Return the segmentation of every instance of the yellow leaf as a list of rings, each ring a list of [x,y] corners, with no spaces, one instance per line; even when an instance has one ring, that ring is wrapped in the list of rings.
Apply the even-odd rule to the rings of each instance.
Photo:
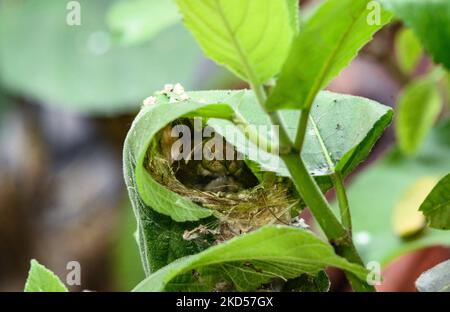
[[[425,216],[418,209],[427,196],[438,182],[440,180],[435,177],[423,177],[415,182],[414,184],[409,187],[397,203],[393,212],[393,222],[394,232],[401,237],[406,237],[417,233],[424,228],[426,221]]]

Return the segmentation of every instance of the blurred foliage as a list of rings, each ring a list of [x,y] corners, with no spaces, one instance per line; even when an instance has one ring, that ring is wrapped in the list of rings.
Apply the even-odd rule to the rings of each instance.
[[[132,208],[128,201],[127,201],[121,209],[118,222],[119,228],[116,234],[116,237],[111,256],[112,265],[111,270],[113,272],[114,284],[118,291],[129,291],[145,277],[140,258],[137,242],[134,233],[136,230],[136,223]]]
[[[160,33],[165,29],[179,22],[181,18],[174,1],[168,0],[163,1],[159,0],[127,0],[118,2],[111,7],[107,15],[107,22],[117,40],[121,43],[127,45],[141,43],[154,37]]]
[[[8,109],[9,105],[7,100],[3,93],[2,95],[2,91],[0,88],[0,121],[1,121],[4,115]]]
[[[397,34],[395,40],[395,46],[396,58],[399,66],[402,71],[406,74],[412,74],[416,68],[420,61],[423,54],[423,50],[422,46],[420,42],[417,38],[412,30],[408,28],[402,28]]]
[[[163,83],[179,81],[188,88],[195,89],[204,86],[207,80],[199,70],[203,58],[199,49],[188,33],[181,25],[175,25],[164,30],[148,42],[131,47],[125,47],[115,44],[106,24],[105,14],[114,2],[106,0],[87,1],[81,0],[81,26],[70,26],[66,24],[66,16],[69,12],[66,8],[67,1],[53,0],[40,1],[36,0],[21,1],[11,0],[0,0],[0,81],[8,91],[34,98],[45,104],[58,106],[71,111],[78,111],[90,113],[112,113],[135,110],[140,106],[142,100],[155,90],[161,89]]]
[[[435,79],[431,75],[424,78],[414,80],[404,88],[398,99],[398,109],[396,129],[397,138],[401,151],[408,155],[411,155],[417,152],[424,140],[431,130],[435,123],[441,111],[443,105],[443,101],[439,93]]]
[[[450,59],[449,55],[450,45],[450,1],[446,0],[421,1],[417,0],[380,0],[385,8],[395,13],[407,26],[412,28],[421,41],[423,45],[433,58],[436,63],[441,63],[450,69]]]
[[[403,157],[398,150],[394,150],[383,159],[359,175],[349,187],[348,195],[352,211],[352,217],[354,225],[354,236],[356,245],[365,261],[370,261],[374,260],[386,264],[395,257],[406,252],[432,245],[445,245],[450,246],[450,236],[448,232],[428,228],[415,236],[405,239],[396,235],[392,224],[393,214],[393,209],[408,188],[422,178],[428,176],[434,176],[441,177],[447,174],[450,166],[450,121],[447,120],[434,129],[425,142],[418,154],[413,158]],[[419,210],[420,202],[417,207]]]

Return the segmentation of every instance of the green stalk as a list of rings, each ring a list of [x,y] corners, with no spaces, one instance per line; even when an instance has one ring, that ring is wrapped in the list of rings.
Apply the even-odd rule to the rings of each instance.
[[[333,213],[330,206],[313,177],[309,173],[300,156],[301,149],[304,141],[308,123],[310,110],[305,108],[301,114],[299,130],[297,134],[294,147],[289,139],[285,129],[282,124],[278,114],[267,113],[271,118],[272,124],[280,126],[280,154],[290,173],[293,182],[297,190],[309,208],[335,250],[337,254],[356,264],[364,265],[353,243],[350,232],[346,230]],[[375,288],[362,281],[351,273],[346,272],[346,276],[354,291],[375,291]],[[265,106],[266,96],[264,90],[260,85],[252,84],[253,89],[261,107],[265,110]]]
[[[292,148],[292,144],[285,129],[279,114],[278,112],[270,112],[268,114],[272,124],[280,127],[279,136],[280,134],[279,150],[280,154],[286,154],[290,153]],[[250,84],[260,105],[266,111],[265,107],[265,103],[267,98],[264,88],[260,85]]]
[[[347,233],[328,205],[327,201],[313,177],[309,173],[303,161],[299,155],[295,154],[290,154],[281,156],[289,171],[298,191],[308,206],[327,237],[331,241],[339,241],[348,234]]]
[[[335,250],[337,254],[345,258],[349,261],[364,266],[364,264],[357,251],[352,241],[351,234],[339,222],[313,177],[309,173],[305,166],[301,157],[297,154],[281,155],[290,173],[297,190],[309,208]],[[346,276],[352,287],[356,291],[368,292],[369,291],[375,291],[375,288],[362,281],[352,274],[345,272]]]
[[[296,136],[295,142],[294,144],[296,148],[300,151],[302,150],[304,142],[306,136],[306,132],[308,124],[310,113],[310,108],[306,108],[301,111],[301,113],[298,130]]]
[[[335,187],[337,199],[338,199],[339,206],[341,218],[342,223],[347,230],[351,233],[352,231],[352,225],[351,216],[348,199],[343,181],[342,175],[336,171],[333,175],[333,182]]]

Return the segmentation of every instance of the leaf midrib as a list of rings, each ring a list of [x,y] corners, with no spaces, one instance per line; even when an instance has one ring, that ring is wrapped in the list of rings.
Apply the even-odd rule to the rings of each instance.
[[[220,17],[231,39],[231,41],[235,48],[241,61],[244,66],[244,69],[248,77],[249,81],[251,85],[255,86],[259,85],[257,77],[245,55],[244,51],[231,28],[231,26],[228,21],[223,10],[220,0],[214,0],[217,9]]]
[[[316,134],[317,139],[321,148],[327,163],[330,171],[332,171],[333,174],[335,170],[335,168],[334,164],[330,157],[330,154],[327,148],[317,125],[312,115],[310,115],[310,119],[313,129]]]

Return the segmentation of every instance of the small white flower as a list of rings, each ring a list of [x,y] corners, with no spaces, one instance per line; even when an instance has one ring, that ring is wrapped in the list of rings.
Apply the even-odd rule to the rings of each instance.
[[[156,97],[152,96],[151,96],[147,98],[143,101],[144,106],[150,106],[156,104],[157,100]]]
[[[175,89],[174,88],[173,84],[165,84],[164,89],[165,92],[171,92]]]
[[[185,93],[184,87],[179,83],[178,83],[174,86],[173,91],[174,93],[178,95],[183,95],[181,94]]]
[[[173,97],[170,97],[169,103],[172,104],[178,102],[176,98],[172,96]]]
[[[304,219],[302,218],[300,218],[296,217],[293,221],[292,225],[299,228],[305,229],[309,228],[309,227],[308,223],[307,225]]]
[[[179,98],[181,101],[189,100],[190,98],[188,94],[186,93],[184,93],[180,95]]]

